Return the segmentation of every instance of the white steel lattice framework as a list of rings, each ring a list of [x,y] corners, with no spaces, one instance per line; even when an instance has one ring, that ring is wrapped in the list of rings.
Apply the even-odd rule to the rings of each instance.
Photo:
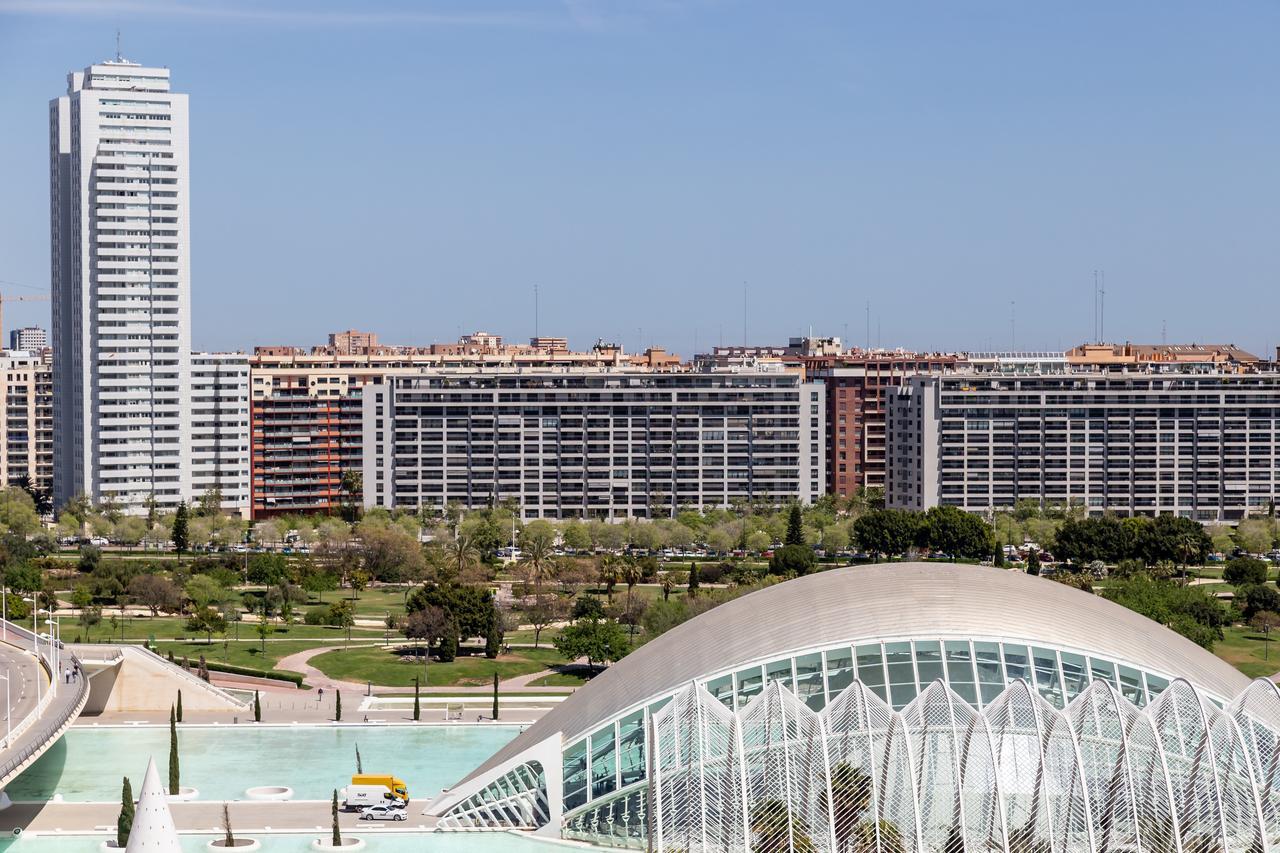
[[[1104,681],[1096,681],[1061,711],[1021,681],[1010,684],[997,699],[978,712],[938,680],[899,712],[856,681],[822,711],[816,713],[776,681],[736,714],[697,685],[688,687],[651,717],[648,832],[652,850],[877,853],[1112,853],[1265,853],[1280,848],[1280,696],[1272,683],[1259,679],[1226,708],[1219,707],[1184,680],[1177,680],[1146,709],[1136,708]]]

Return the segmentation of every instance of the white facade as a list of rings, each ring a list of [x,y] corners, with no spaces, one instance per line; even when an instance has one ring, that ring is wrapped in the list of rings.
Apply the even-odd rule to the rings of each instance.
[[[1235,520],[1266,511],[1280,493],[1280,374],[1212,372],[1176,368],[1168,370],[1084,371],[998,375],[969,373],[914,378],[888,395],[888,471],[886,505],[896,508],[920,510],[947,504],[975,513],[1012,508],[1021,499],[1050,505],[1083,505],[1092,516],[1112,512],[1123,516],[1173,514],[1205,521]]]
[[[50,101],[51,245],[56,445],[54,491],[58,503],[82,491],[97,500],[110,496],[128,511],[142,512],[152,497],[160,507],[172,507],[190,495],[190,422],[185,409],[189,398],[190,316],[188,122],[187,95],[170,92],[168,68],[146,68],[119,58],[69,74],[67,94]]]
[[[45,329],[33,326],[10,330],[9,349],[14,350],[37,352],[48,346],[47,334]]]
[[[680,507],[720,507],[741,503],[779,505],[795,500],[810,503],[823,495],[825,479],[825,397],[821,384],[805,383],[798,374],[777,369],[676,373],[631,369],[451,369],[392,376],[363,390],[365,505],[391,507],[444,506],[454,500],[469,508],[514,499],[526,517],[618,519],[673,515]]]
[[[234,513],[247,514],[249,502],[250,458],[250,377],[248,355],[241,353],[193,353],[191,361],[191,497],[193,501],[212,491],[220,492],[222,509]]]

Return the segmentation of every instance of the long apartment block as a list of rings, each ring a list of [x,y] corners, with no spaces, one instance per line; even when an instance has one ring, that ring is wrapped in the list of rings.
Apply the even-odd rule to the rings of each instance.
[[[1172,513],[1205,521],[1232,520],[1265,510],[1280,491],[1280,373],[1240,372],[1223,368],[1152,367],[1145,369],[1000,375],[965,372],[941,376],[918,376],[889,391],[887,505],[910,510],[950,504],[975,513],[1007,508],[1022,500],[1085,507],[1090,514],[1149,515]]]
[[[435,506],[456,502],[470,508],[507,500],[517,502],[525,518],[584,518],[615,519],[672,515],[681,507],[725,507],[739,502],[776,505],[796,500],[813,501],[825,492],[825,400],[821,385],[805,382],[798,371],[748,369],[700,372],[661,372],[633,369],[439,370],[393,376],[364,390],[363,401],[364,439],[364,500],[366,507]]]

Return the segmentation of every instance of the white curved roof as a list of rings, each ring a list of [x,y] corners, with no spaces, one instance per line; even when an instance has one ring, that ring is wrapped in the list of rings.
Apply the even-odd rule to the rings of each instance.
[[[508,760],[556,732],[573,739],[625,711],[713,673],[807,649],[875,638],[908,637],[996,637],[1075,649],[1185,679],[1209,693],[1228,700],[1247,688],[1250,680],[1222,660],[1178,634],[1120,605],[1053,581],[1010,570],[944,563],[892,563],[830,570],[781,583],[725,603],[657,637],[592,680],[470,774],[468,780]]]

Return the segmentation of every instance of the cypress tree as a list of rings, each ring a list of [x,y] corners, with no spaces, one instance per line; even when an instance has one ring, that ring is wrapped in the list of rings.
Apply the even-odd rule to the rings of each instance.
[[[171,531],[171,538],[180,565],[183,554],[189,549],[189,527],[188,510],[186,505],[183,501],[177,507]]]
[[[180,793],[180,778],[177,731],[176,726],[176,709],[171,705],[170,728],[170,744],[168,774],[169,794],[176,795]]]
[[[803,522],[801,509],[798,503],[793,503],[789,512],[786,532],[784,541],[784,545],[805,545],[805,540],[803,530]]]
[[[688,576],[688,594],[691,598],[696,595],[700,585],[700,576],[698,564],[691,561]]]
[[[234,836],[232,831],[228,804],[224,801],[222,809],[222,815],[224,834],[224,845],[229,848],[234,848],[235,844]]]
[[[493,675],[493,691],[492,720],[499,720],[499,677],[496,670]]]
[[[1026,573],[1030,575],[1039,575],[1041,570],[1038,551],[1032,550],[1028,553]]]
[[[176,710],[176,721],[180,723],[183,721],[183,710],[182,693],[179,689],[177,693]]]
[[[342,847],[342,841],[340,831],[338,814],[339,810],[338,804],[337,789],[333,789],[331,813],[332,819],[332,845],[335,847]]]
[[[341,721],[342,717],[342,708],[340,691],[335,690],[335,721]]]
[[[501,621],[496,605],[491,608],[486,632],[485,655],[488,659],[496,659],[500,653],[503,636]]]
[[[357,742],[355,746],[356,774],[363,774],[361,753],[360,753]]]
[[[261,705],[259,691],[255,690],[254,695],[254,704],[253,706],[255,722],[261,722],[262,715],[261,710]]]
[[[414,690],[413,721],[420,721],[421,717],[421,712],[419,688],[419,680],[417,676],[415,676]]]
[[[997,541],[993,557],[993,566],[1002,568],[1005,567],[1005,560],[1004,547],[1002,542]]]
[[[117,822],[116,846],[120,848],[126,847],[133,823],[135,807],[132,794],[131,783],[126,775],[122,782],[121,807]]]

